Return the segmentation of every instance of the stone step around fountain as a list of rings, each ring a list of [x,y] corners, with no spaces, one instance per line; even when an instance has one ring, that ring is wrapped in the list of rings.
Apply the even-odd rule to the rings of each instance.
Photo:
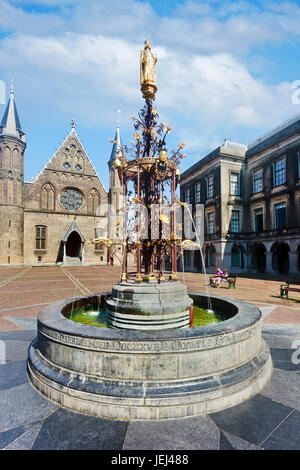
[[[256,358],[233,371],[199,378],[176,381],[166,381],[146,382],[111,380],[77,374],[64,370],[51,363],[47,363],[37,356],[34,344],[30,347],[28,369],[29,377],[34,386],[50,399],[64,407],[92,415],[117,419],[152,420],[176,418],[210,413],[233,406],[249,398],[259,392],[271,375],[271,365],[268,347],[264,344],[260,353]]]

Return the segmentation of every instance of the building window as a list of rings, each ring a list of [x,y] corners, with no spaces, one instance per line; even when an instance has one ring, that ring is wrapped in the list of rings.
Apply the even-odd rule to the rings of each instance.
[[[298,178],[300,178],[300,152],[298,152]]]
[[[263,209],[258,209],[254,210],[254,231],[255,233],[263,231]]]
[[[46,227],[42,226],[36,226],[36,249],[46,249]]]
[[[239,174],[237,173],[231,173],[230,176],[230,194],[233,195],[238,195],[240,194],[239,181]]]
[[[201,197],[201,185],[200,183],[196,183],[195,188],[195,203],[200,203]]]
[[[240,232],[240,211],[236,210],[232,210],[231,217],[230,227],[230,231],[236,233]]]
[[[214,232],[214,213],[209,213],[207,216],[207,233],[209,234],[213,234]]]
[[[95,231],[95,238],[104,238],[105,234],[105,230],[102,228],[96,228]],[[100,243],[96,243],[95,245],[95,249],[96,251],[103,250],[103,245]]]
[[[63,206],[66,210],[72,211],[77,210],[82,206],[83,202],[83,196],[81,192],[78,189],[74,188],[65,188],[62,193],[60,199],[60,201]]]
[[[253,172],[253,194],[261,192],[263,189],[263,170],[261,169],[258,170]]]
[[[11,220],[9,220],[8,222],[8,226],[10,229],[11,225]]]
[[[284,228],[286,225],[286,204],[284,203],[279,203],[281,204],[276,204],[274,207],[274,228],[277,229]]]
[[[88,213],[91,214],[97,214],[97,210],[99,210],[100,202],[100,196],[98,192],[95,188],[92,188],[89,193],[88,198]]]
[[[40,202],[41,206],[41,209],[51,210],[55,210],[55,192],[54,188],[51,183],[46,183],[43,187],[41,191],[41,198]]]
[[[209,176],[211,177],[207,178],[207,198],[209,198],[213,197],[214,193],[214,180],[213,176]]]
[[[8,264],[10,264],[10,256],[8,256]]]
[[[273,186],[276,187],[281,185],[285,183],[286,179],[285,159],[281,159],[273,163]]]
[[[186,188],[184,191],[184,202],[189,203],[191,202],[190,197],[190,188]]]

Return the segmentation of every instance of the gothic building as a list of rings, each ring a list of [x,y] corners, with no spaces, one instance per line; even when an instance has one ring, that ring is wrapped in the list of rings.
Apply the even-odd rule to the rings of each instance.
[[[120,184],[112,164],[120,149],[115,144],[109,161],[110,181],[109,194],[105,189],[75,131],[75,124],[73,120],[70,133],[36,178],[31,182],[24,182],[24,153],[26,148],[25,135],[21,127],[15,103],[13,86],[11,88],[10,97],[0,127],[0,264],[5,265],[27,264],[31,265],[44,264],[105,264],[109,261],[107,248],[101,244],[90,243],[97,237],[108,237],[108,203],[120,204]],[[121,142],[118,124],[117,132],[118,142]]]

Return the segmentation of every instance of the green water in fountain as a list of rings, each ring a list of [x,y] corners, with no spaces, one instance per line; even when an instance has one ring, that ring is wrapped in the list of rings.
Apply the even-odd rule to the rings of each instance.
[[[194,322],[193,327],[208,325],[206,324],[218,323],[227,319],[228,317],[221,313],[212,311],[213,310],[207,310],[202,308],[195,305],[194,306]]]
[[[106,310],[102,308],[98,310],[86,310],[84,306],[79,308],[75,309],[66,317],[75,322],[80,323],[86,325],[101,327],[105,328],[107,327],[105,318],[106,316]]]
[[[106,320],[105,321],[106,314],[106,310],[102,308],[102,309],[96,311],[94,310],[86,310],[84,306],[79,308],[75,309],[66,317],[75,322],[85,325],[95,326],[105,328],[107,327]],[[194,327],[203,326],[208,324],[217,323],[223,321],[228,318],[223,314],[216,312],[209,311],[201,308],[195,305],[194,308]]]

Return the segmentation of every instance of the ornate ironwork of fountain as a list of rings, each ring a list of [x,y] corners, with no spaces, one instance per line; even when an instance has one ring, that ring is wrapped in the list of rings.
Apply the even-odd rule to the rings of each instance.
[[[156,57],[152,54],[149,41],[146,41],[144,50],[141,54],[141,89],[146,104],[137,116],[132,116],[135,130],[135,141],[130,148],[124,147],[125,151],[121,158],[116,158],[113,164],[118,173],[123,189],[123,208],[122,215],[123,235],[123,249],[121,282],[113,287],[111,296],[108,302],[107,321],[110,327],[136,329],[163,329],[189,326],[189,310],[192,304],[192,299],[188,297],[186,287],[177,280],[177,248],[182,242],[182,238],[176,236],[176,210],[179,206],[176,201],[176,189],[180,173],[178,164],[185,155],[181,152],[185,143],[180,143],[177,149],[167,158],[166,137],[172,128],[158,123],[158,114],[153,105],[157,88],[155,69]],[[129,252],[134,252],[136,257],[136,272],[128,273],[127,258]],[[135,230],[133,235],[128,230],[128,210],[134,213]],[[166,255],[171,261],[171,272],[166,272],[164,268]],[[132,190],[128,190],[131,182]]]
[[[121,244],[123,248],[121,280],[109,293],[66,300],[52,304],[40,312],[38,319],[38,336],[29,348],[28,375],[33,386],[50,399],[73,410],[98,416],[126,419],[166,419],[212,412],[232,406],[249,398],[261,390],[270,378],[272,365],[268,348],[261,337],[261,313],[254,305],[218,296],[211,296],[212,309],[223,312],[227,320],[202,327],[189,328],[190,310],[193,303],[201,307],[207,307],[207,295],[195,292],[191,293],[177,278],[177,250],[182,244],[191,243],[177,235],[176,210],[178,206],[175,193],[179,178],[179,163],[183,156],[183,142],[168,156],[166,139],[171,127],[158,123],[158,115],[153,103],[157,89],[155,67],[157,59],[152,53],[148,40],[141,54],[141,89],[146,104],[137,117],[133,116],[135,131],[135,141],[130,148],[124,146],[124,154],[115,160],[114,164],[123,186],[123,209],[122,220],[123,238],[117,241],[96,239],[96,243]],[[70,321],[70,313],[79,306],[96,310],[105,305],[108,328],[84,325]],[[136,272],[128,272],[127,257],[132,250],[136,255]],[[171,270],[165,271],[165,257],[170,258]],[[129,220],[134,221],[135,230],[128,230]]]

